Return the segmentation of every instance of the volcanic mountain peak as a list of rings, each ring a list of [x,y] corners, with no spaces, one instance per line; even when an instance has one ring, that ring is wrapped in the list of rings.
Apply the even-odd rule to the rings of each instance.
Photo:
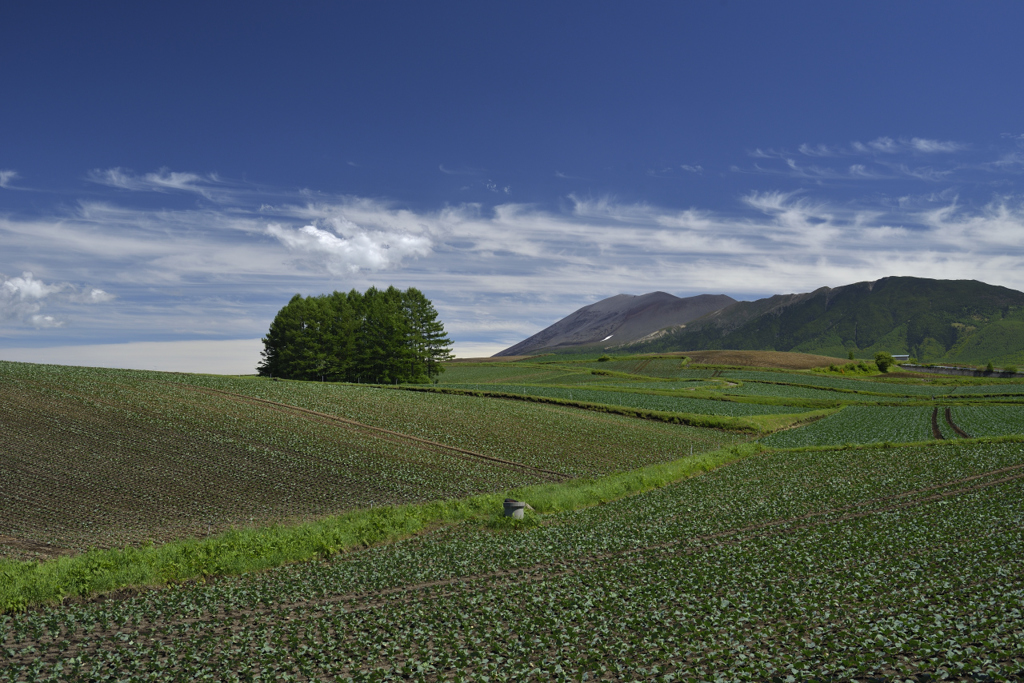
[[[605,342],[620,344],[641,339],[664,328],[678,326],[734,303],[734,299],[726,295],[704,295],[682,298],[658,291],[640,295],[619,294],[584,307],[525,340],[500,352],[496,356],[522,355],[560,347],[580,346]]]

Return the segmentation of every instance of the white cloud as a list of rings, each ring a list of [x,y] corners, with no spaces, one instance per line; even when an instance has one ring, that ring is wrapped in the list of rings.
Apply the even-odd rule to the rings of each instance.
[[[11,187],[10,182],[20,177],[18,172],[13,170],[0,170],[0,188],[4,188],[7,189]]]
[[[901,145],[891,138],[887,137],[880,137],[868,143],[867,142],[867,147],[876,151],[886,153],[894,153],[900,150]]]
[[[568,196],[562,211],[509,201],[490,208],[473,202],[422,211],[375,199],[307,193],[234,191],[203,210],[139,209],[108,202],[83,203],[70,211],[31,219],[0,215],[0,270],[45,273],[45,277],[0,278],[0,315],[17,329],[67,324],[54,334],[71,334],[88,317],[98,329],[115,330],[119,338],[256,336],[265,333],[273,314],[293,295],[390,285],[420,288],[434,301],[457,343],[510,345],[581,306],[609,295],[663,290],[679,294],[721,293],[747,297],[808,290],[895,275],[972,278],[1024,290],[1024,214],[1020,197],[1006,196],[979,208],[945,193],[840,202],[818,190],[747,192],[730,207],[677,209],[601,196]],[[793,164],[809,177],[828,172],[847,180],[876,173],[877,158],[849,166],[849,158],[834,171]],[[85,306],[111,300],[110,291],[119,294],[117,306]],[[201,183],[179,177],[178,184]]]
[[[49,328],[62,327],[65,323],[49,315],[33,314],[30,318],[31,324],[37,328]]]
[[[950,141],[942,141],[919,138],[915,137],[910,141],[909,145],[918,152],[929,153],[949,153],[959,151],[966,149],[966,145]]]
[[[37,328],[61,327],[65,321],[54,316],[40,313],[45,301],[57,305],[102,303],[110,301],[115,297],[100,289],[94,287],[88,291],[81,291],[70,283],[47,284],[35,278],[32,272],[24,272],[21,277],[7,278],[0,273],[0,320],[30,325]]]
[[[118,167],[104,170],[93,170],[87,176],[90,181],[116,188],[135,191],[165,192],[171,190],[197,193],[209,199],[213,198],[211,188],[221,182],[215,173],[202,176],[194,173],[176,172],[165,169],[139,176]]]
[[[944,141],[915,137],[908,139],[904,138],[896,139],[886,136],[882,136],[867,143],[855,142],[851,143],[851,148],[854,153],[869,154],[877,153],[892,154],[914,152],[929,154],[940,153],[950,153],[962,151],[968,149],[968,145],[952,141]]]
[[[799,151],[806,156],[819,157],[828,157],[837,156],[838,152],[824,144],[813,145],[805,144],[800,144]]]
[[[681,169],[693,173],[702,174],[704,170],[701,165],[681,165]]]
[[[326,221],[334,230],[324,229],[311,224],[294,230],[274,223],[267,226],[266,232],[277,239],[291,252],[320,265],[333,274],[356,273],[362,270],[376,271],[396,267],[406,258],[424,256],[430,254],[431,244],[429,236],[397,230],[366,230],[345,217],[327,215]]]
[[[21,277],[6,278],[0,286],[0,292],[6,300],[31,301],[42,299],[52,294],[62,291],[66,285],[48,285],[34,278],[32,272],[24,272]]]
[[[453,355],[457,358],[484,358],[492,356],[497,353],[512,345],[507,343],[483,342],[474,342],[468,341],[455,343],[453,347]]]

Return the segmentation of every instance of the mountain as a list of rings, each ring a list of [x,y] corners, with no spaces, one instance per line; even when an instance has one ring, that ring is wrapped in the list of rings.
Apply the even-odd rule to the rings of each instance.
[[[620,294],[582,308],[525,340],[500,352],[495,356],[512,356],[601,343],[618,344],[636,341],[689,322],[737,302],[727,295],[703,295],[681,298],[662,292],[655,292],[637,296]]]
[[[912,355],[922,362],[1005,363],[1024,363],[1024,293],[972,280],[938,280],[908,277],[891,277],[834,288],[823,287],[810,293],[779,295],[750,302],[738,302],[652,338],[623,346],[633,353],[717,349],[736,349],[793,351],[843,357],[851,350],[863,357],[881,350]]]

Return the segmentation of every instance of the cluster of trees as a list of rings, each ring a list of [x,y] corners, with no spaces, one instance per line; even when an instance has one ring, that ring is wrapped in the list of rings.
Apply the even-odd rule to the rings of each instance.
[[[359,382],[366,383],[425,383],[443,371],[442,362],[451,358],[451,343],[432,303],[419,290],[412,288],[402,291],[394,287],[383,290],[371,288],[363,294],[355,290],[305,298],[297,294],[277,313],[263,342],[262,360],[257,369],[260,375],[290,379]]]

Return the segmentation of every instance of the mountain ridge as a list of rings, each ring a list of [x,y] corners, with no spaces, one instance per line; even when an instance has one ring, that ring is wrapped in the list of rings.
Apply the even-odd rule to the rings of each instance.
[[[802,352],[844,357],[851,351],[863,357],[879,351],[908,354],[923,362],[1000,363],[1024,363],[1024,292],[972,280],[942,280],[897,276],[833,287],[820,287],[810,292],[775,295],[753,301],[736,301],[689,320],[677,321],[634,339],[609,339],[606,348],[636,353],[724,349]],[[548,351],[563,351],[601,343],[596,338],[583,343],[572,343],[572,317],[583,308],[533,337],[500,353],[504,355],[557,326],[567,342],[542,348]]]
[[[737,301],[730,296],[706,294],[683,298],[659,291],[641,295],[620,294],[580,308],[552,325],[495,355],[500,356],[524,355],[544,350],[597,344],[614,339],[614,343],[634,341],[663,329],[689,322]]]

